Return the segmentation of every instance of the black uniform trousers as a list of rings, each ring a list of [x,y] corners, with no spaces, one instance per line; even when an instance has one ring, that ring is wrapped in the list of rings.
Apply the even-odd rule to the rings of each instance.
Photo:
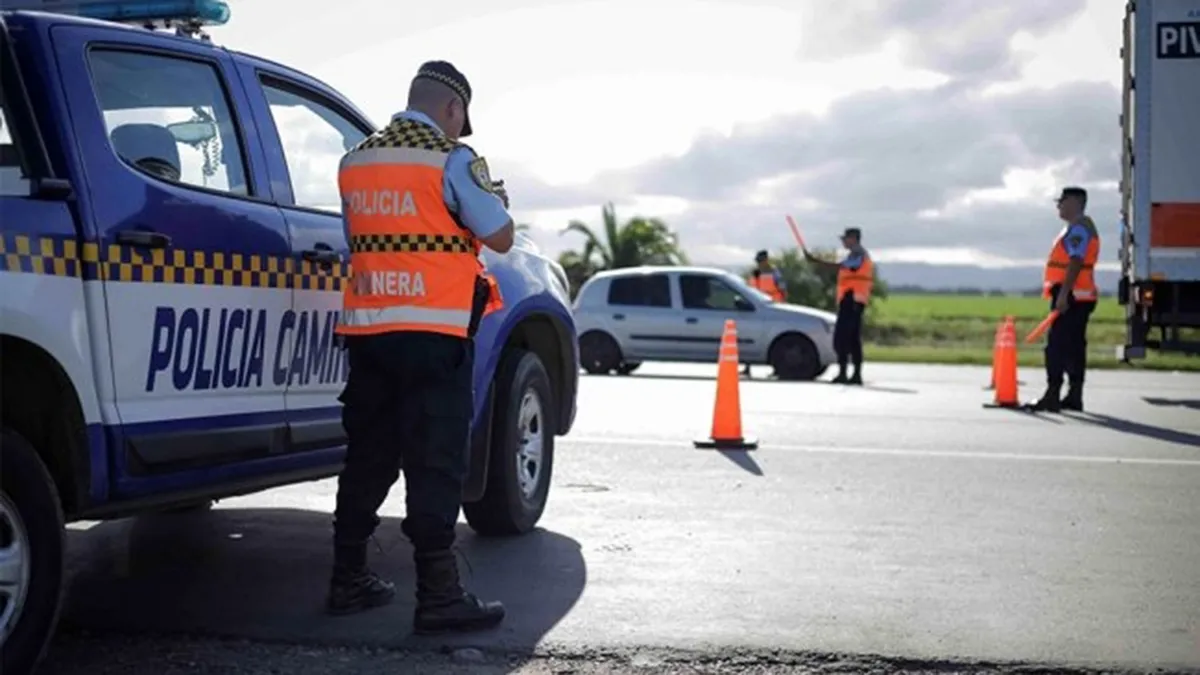
[[[856,368],[860,367],[863,360],[862,337],[862,327],[865,305],[855,300],[853,293],[847,292],[839,302],[833,338],[834,346],[840,368],[844,370],[848,362],[853,363]]]
[[[1071,389],[1081,389],[1084,382],[1087,360],[1087,343],[1086,332],[1090,318],[1096,306],[1096,301],[1079,302],[1072,295],[1068,300],[1068,309],[1058,316],[1049,329],[1044,352],[1047,383],[1051,393],[1058,394],[1066,375]],[[1058,284],[1051,289],[1051,310],[1061,288]]]
[[[379,523],[377,512],[403,468],[405,479],[406,514],[401,527],[417,551],[447,550],[453,543],[468,463],[469,432],[473,409],[473,340],[428,332],[396,332],[377,335],[346,337],[350,376],[341,397],[344,426],[349,438],[345,465],[339,477],[334,526],[335,546],[354,548],[365,544]]]

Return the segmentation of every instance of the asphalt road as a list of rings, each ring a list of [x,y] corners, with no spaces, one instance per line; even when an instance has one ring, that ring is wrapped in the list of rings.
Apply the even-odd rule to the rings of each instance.
[[[62,632],[45,670],[54,675],[213,673],[535,672],[606,672],[611,663],[640,672],[827,672],[841,667],[906,671],[989,670],[979,662],[1022,662],[1074,667],[1200,670],[1200,375],[1112,372],[1090,373],[1087,413],[1050,416],[987,409],[986,368],[869,365],[866,388],[787,383],[756,379],[741,384],[744,427],[762,443],[754,452],[728,453],[693,449],[691,439],[707,435],[712,412],[715,366],[648,365],[631,377],[583,377],[576,429],[558,444],[551,501],[538,532],[501,542],[462,536],[470,587],[507,603],[510,619],[495,633],[438,642],[408,636],[412,604],[406,592],[393,607],[335,620],[319,613],[328,574],[333,481],[299,485],[221,503],[209,513],[149,517],[80,527],[70,535],[72,584]],[[399,524],[404,502],[398,487],[386,506],[373,563],[407,589],[413,570]],[[416,650],[433,659],[446,644],[458,651],[435,666],[396,668],[405,655],[371,649]],[[1040,373],[1022,370],[1023,398],[1039,394]],[[254,644],[209,641],[212,636],[248,639]]]

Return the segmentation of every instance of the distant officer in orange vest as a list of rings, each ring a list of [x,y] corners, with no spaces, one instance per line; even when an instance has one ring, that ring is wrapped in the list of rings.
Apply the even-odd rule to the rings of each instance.
[[[438,61],[423,64],[411,84],[407,109],[342,157],[339,176],[352,276],[345,287],[339,334],[344,335],[351,370],[341,399],[348,446],[344,468],[339,478],[334,527],[334,567],[327,604],[330,613],[345,614],[389,603],[395,586],[374,574],[366,564],[366,546],[379,522],[377,511],[404,467],[406,508],[402,529],[413,545],[417,578],[414,632],[474,631],[500,624],[506,611],[500,603],[484,602],[463,590],[452,550],[466,472],[469,430],[473,414],[473,336],[483,315],[501,305],[498,288],[478,258],[483,245],[503,254],[513,246],[514,226],[506,208],[507,195],[497,194],[484,160],[458,140],[472,133],[468,110],[472,91],[466,79],[452,64]]]
[[[775,302],[785,302],[787,290],[786,282],[781,272],[770,263],[768,250],[759,250],[754,258],[757,266],[751,273],[747,279],[748,284],[767,295]],[[742,374],[751,376],[751,364],[745,364]]]
[[[862,332],[863,316],[873,288],[874,274],[873,263],[869,254],[861,243],[862,234],[860,228],[846,228],[840,240],[849,253],[842,261],[836,263],[820,260],[805,249],[804,256],[810,262],[837,270],[837,318],[834,330],[834,347],[838,358],[839,372],[832,382],[839,384],[863,385],[861,372],[863,359]],[[847,362],[854,363],[854,373],[847,378]]]
[[[1094,269],[1100,250],[1100,238],[1094,222],[1085,213],[1088,194],[1081,187],[1065,187],[1057,201],[1059,218],[1066,223],[1052,244],[1044,272],[1042,296],[1050,301],[1051,309],[1059,312],[1059,316],[1050,327],[1044,352],[1047,378],[1047,390],[1041,398],[1027,406],[1033,410],[1055,412],[1066,410],[1083,411],[1083,390],[1087,356],[1086,330],[1098,298]],[[1067,396],[1059,400],[1065,373],[1069,384]]]
[[[785,302],[787,290],[786,283],[780,271],[770,263],[768,251],[762,250],[756,254],[755,261],[757,267],[751,273],[747,280],[750,285],[766,294],[775,302]]]

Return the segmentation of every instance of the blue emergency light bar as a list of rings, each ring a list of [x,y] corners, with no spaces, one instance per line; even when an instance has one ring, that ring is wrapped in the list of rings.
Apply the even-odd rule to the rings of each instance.
[[[228,4],[223,0],[0,0],[0,9],[11,10],[29,10],[49,12],[124,23],[183,22],[202,25],[222,25],[228,22],[231,13]]]

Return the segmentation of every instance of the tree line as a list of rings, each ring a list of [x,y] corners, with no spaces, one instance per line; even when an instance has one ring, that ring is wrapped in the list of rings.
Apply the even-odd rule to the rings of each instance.
[[[675,266],[689,264],[689,259],[676,234],[662,219],[637,216],[620,223],[612,203],[602,206],[601,225],[597,230],[578,220],[572,220],[560,234],[576,234],[583,238],[580,248],[565,250],[558,258],[569,280],[571,297],[575,297],[583,283],[600,271],[649,265]],[[772,266],[779,270],[787,286],[787,303],[832,310],[836,308],[836,271],[808,263],[797,246],[770,253]],[[887,298],[888,288],[876,271],[872,301]],[[836,260],[838,252],[832,249],[809,249],[814,256],[826,260]],[[740,274],[745,278],[749,276],[755,265],[749,261]]]

